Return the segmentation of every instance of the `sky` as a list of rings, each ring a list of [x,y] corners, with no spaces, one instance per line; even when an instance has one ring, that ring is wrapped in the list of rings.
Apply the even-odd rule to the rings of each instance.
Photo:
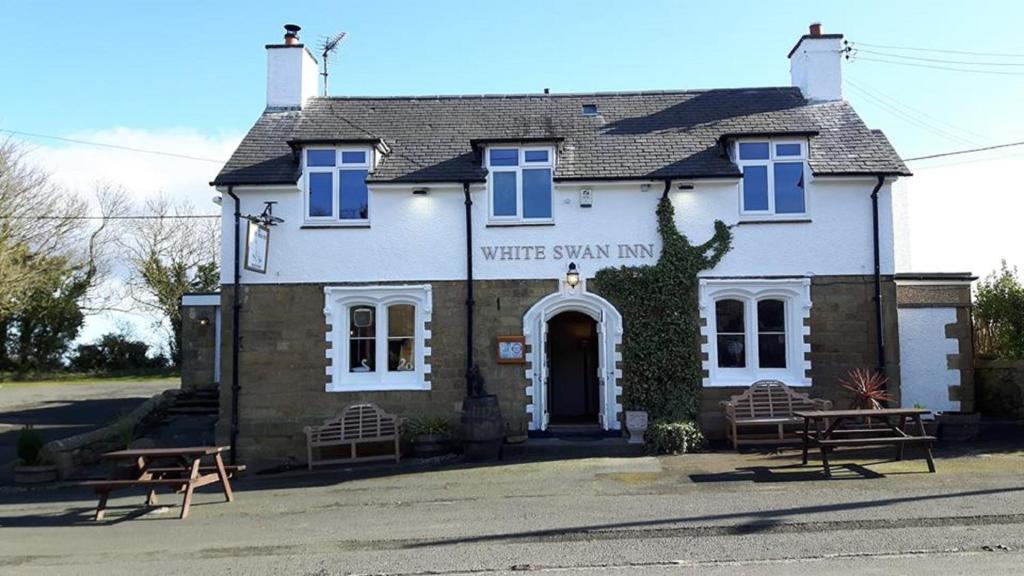
[[[844,93],[871,128],[882,128],[904,158],[1024,140],[1024,38],[1020,34],[1024,2],[772,2],[537,1],[495,2],[464,1],[402,2],[331,1],[275,2],[6,0],[0,18],[5,54],[0,60],[0,129],[30,144],[33,158],[71,189],[87,192],[97,180],[122,184],[139,200],[162,192],[212,210],[213,190],[206,185],[265,106],[265,44],[280,42],[283,23],[301,24],[303,41],[314,45],[321,36],[343,31],[349,33],[331,67],[332,95],[380,95],[572,92],[770,86],[789,85],[787,53],[811,22],[820,21],[826,33],[841,33],[860,51],[844,65]],[[1004,258],[1024,269],[1024,234],[1018,221],[1024,210],[1024,191],[1018,174],[1024,166],[1024,146],[991,152],[909,163],[915,176],[898,184],[902,238],[899,262],[903,270],[990,272]],[[181,159],[71,143],[41,135],[168,152],[201,158]],[[999,63],[984,69],[1006,74],[959,72],[942,68],[977,68],[934,60]],[[115,321],[115,317],[91,318],[82,338],[94,338]],[[886,46],[1022,55],[1017,57],[896,50]]]

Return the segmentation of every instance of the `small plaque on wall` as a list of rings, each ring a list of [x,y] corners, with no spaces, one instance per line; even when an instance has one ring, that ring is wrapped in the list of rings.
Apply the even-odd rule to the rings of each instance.
[[[526,361],[526,351],[525,338],[521,336],[499,336],[497,339],[497,364],[524,364]]]

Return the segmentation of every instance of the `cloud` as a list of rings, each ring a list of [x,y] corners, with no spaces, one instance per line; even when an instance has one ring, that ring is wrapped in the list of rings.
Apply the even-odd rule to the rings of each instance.
[[[904,219],[902,231],[897,227],[897,241],[901,245],[900,271],[927,272],[970,272],[983,277],[999,266],[1001,259],[1024,270],[1024,228],[1019,221],[1024,209],[1024,184],[1018,175],[1024,171],[1024,156],[1018,154],[1008,155],[990,154],[986,156],[949,157],[926,163],[914,163],[911,168],[915,175],[898,183],[896,192],[898,208],[897,217]]]

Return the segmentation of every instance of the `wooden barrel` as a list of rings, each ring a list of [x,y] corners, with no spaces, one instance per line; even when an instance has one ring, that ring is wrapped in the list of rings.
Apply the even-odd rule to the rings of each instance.
[[[483,461],[500,459],[503,439],[503,428],[499,404],[496,395],[484,395],[480,396],[468,396],[464,399],[461,424],[466,459],[472,461]]]

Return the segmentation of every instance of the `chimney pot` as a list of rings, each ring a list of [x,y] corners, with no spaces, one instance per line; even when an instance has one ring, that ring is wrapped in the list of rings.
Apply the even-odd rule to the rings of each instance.
[[[809,35],[813,37],[820,37],[822,33],[821,26],[821,22],[815,22],[809,25]]]
[[[298,33],[301,29],[301,27],[297,25],[292,24],[288,24],[284,26],[286,32],[284,36],[284,43],[287,45],[294,45],[299,43],[299,38]]]

